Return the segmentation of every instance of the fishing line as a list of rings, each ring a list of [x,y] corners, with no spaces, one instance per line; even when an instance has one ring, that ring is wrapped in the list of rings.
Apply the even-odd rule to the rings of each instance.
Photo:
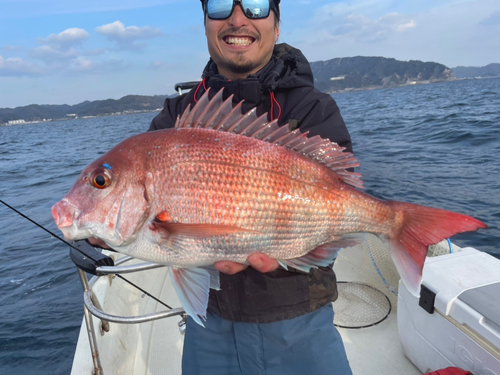
[[[74,249],[83,254],[83,252],[82,251],[60,237],[51,231],[47,229],[33,220],[14,208],[6,203],[2,200],[0,200],[0,202],[15,212],[19,215],[26,219],[40,228],[48,233],[53,237],[58,239],[67,245]],[[96,260],[89,257],[91,260],[96,261]]]
[[[30,218],[6,203],[2,200],[0,200],[0,204],[1,203],[10,209],[48,233],[53,237],[61,241],[73,249],[77,251],[91,260],[96,262],[98,261],[87,254],[83,253],[82,251],[54,233],[36,222]],[[118,274],[114,275],[131,285],[140,291],[144,294],[153,299],[157,302],[170,309],[173,308],[163,302],[132,282]]]

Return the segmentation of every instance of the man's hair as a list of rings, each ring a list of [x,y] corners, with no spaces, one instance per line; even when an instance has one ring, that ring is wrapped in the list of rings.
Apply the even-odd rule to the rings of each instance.
[[[280,21],[280,0],[272,0],[273,4],[274,2],[275,8],[276,10],[274,11],[275,19],[275,25],[278,25]],[[205,4],[207,0],[200,0],[201,2],[202,8],[204,12],[204,16],[206,14],[205,5]],[[206,23],[206,19],[204,19],[204,24]]]

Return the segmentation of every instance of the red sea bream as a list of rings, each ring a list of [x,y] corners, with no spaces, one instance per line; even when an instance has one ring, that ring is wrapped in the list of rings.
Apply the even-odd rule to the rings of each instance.
[[[346,170],[358,165],[356,159],[336,144],[317,136],[309,138],[298,130],[290,132],[287,125],[279,127],[276,122],[267,123],[266,115],[258,117],[253,110],[243,115],[239,104],[233,108],[230,97],[224,102],[220,91],[209,101],[209,92],[178,120],[175,128],[149,132],[126,139],[85,168],[68,194],[52,208],[54,220],[67,239],[100,238],[117,251],[142,259],[171,266],[174,287],[186,312],[201,324],[200,317],[205,317],[209,287],[218,288],[218,273],[211,267],[216,261],[227,260],[244,263],[252,252],[262,252],[278,260],[283,267],[292,267],[307,271],[312,267],[330,264],[340,249],[355,244],[359,233],[371,232],[386,240],[390,252],[403,281],[417,295],[428,246],[458,233],[486,227],[482,222],[462,214],[405,203],[379,200],[359,190],[362,186],[360,175]]]

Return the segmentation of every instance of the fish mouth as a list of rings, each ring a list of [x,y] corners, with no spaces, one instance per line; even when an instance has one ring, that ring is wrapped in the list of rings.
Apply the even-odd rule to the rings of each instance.
[[[87,238],[91,236],[88,230],[83,230],[78,227],[77,219],[81,212],[78,208],[66,200],[64,199],[52,206],[51,212],[54,220],[58,228],[63,233],[65,240],[77,240]]]
[[[77,207],[70,203],[65,199],[64,199],[59,202],[53,205],[51,211],[54,220],[56,224],[59,229],[70,227],[74,225],[76,219],[79,215],[81,211]]]

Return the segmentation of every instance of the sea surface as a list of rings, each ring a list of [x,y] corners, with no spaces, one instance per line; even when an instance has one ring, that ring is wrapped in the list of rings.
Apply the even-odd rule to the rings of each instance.
[[[460,246],[471,246],[500,258],[500,79],[458,81],[338,94],[334,95],[353,139],[355,153],[362,165],[357,171],[362,173],[367,192],[383,198],[419,203],[466,213],[482,220],[489,225],[489,230],[456,236],[452,240]],[[74,266],[69,258],[67,247],[0,203],[0,374],[32,375],[45,374],[69,374],[83,312],[82,291]],[[69,189],[84,166],[125,138],[146,130],[155,112],[129,115],[0,127],[0,198],[52,231],[58,232],[51,217],[50,209]]]

